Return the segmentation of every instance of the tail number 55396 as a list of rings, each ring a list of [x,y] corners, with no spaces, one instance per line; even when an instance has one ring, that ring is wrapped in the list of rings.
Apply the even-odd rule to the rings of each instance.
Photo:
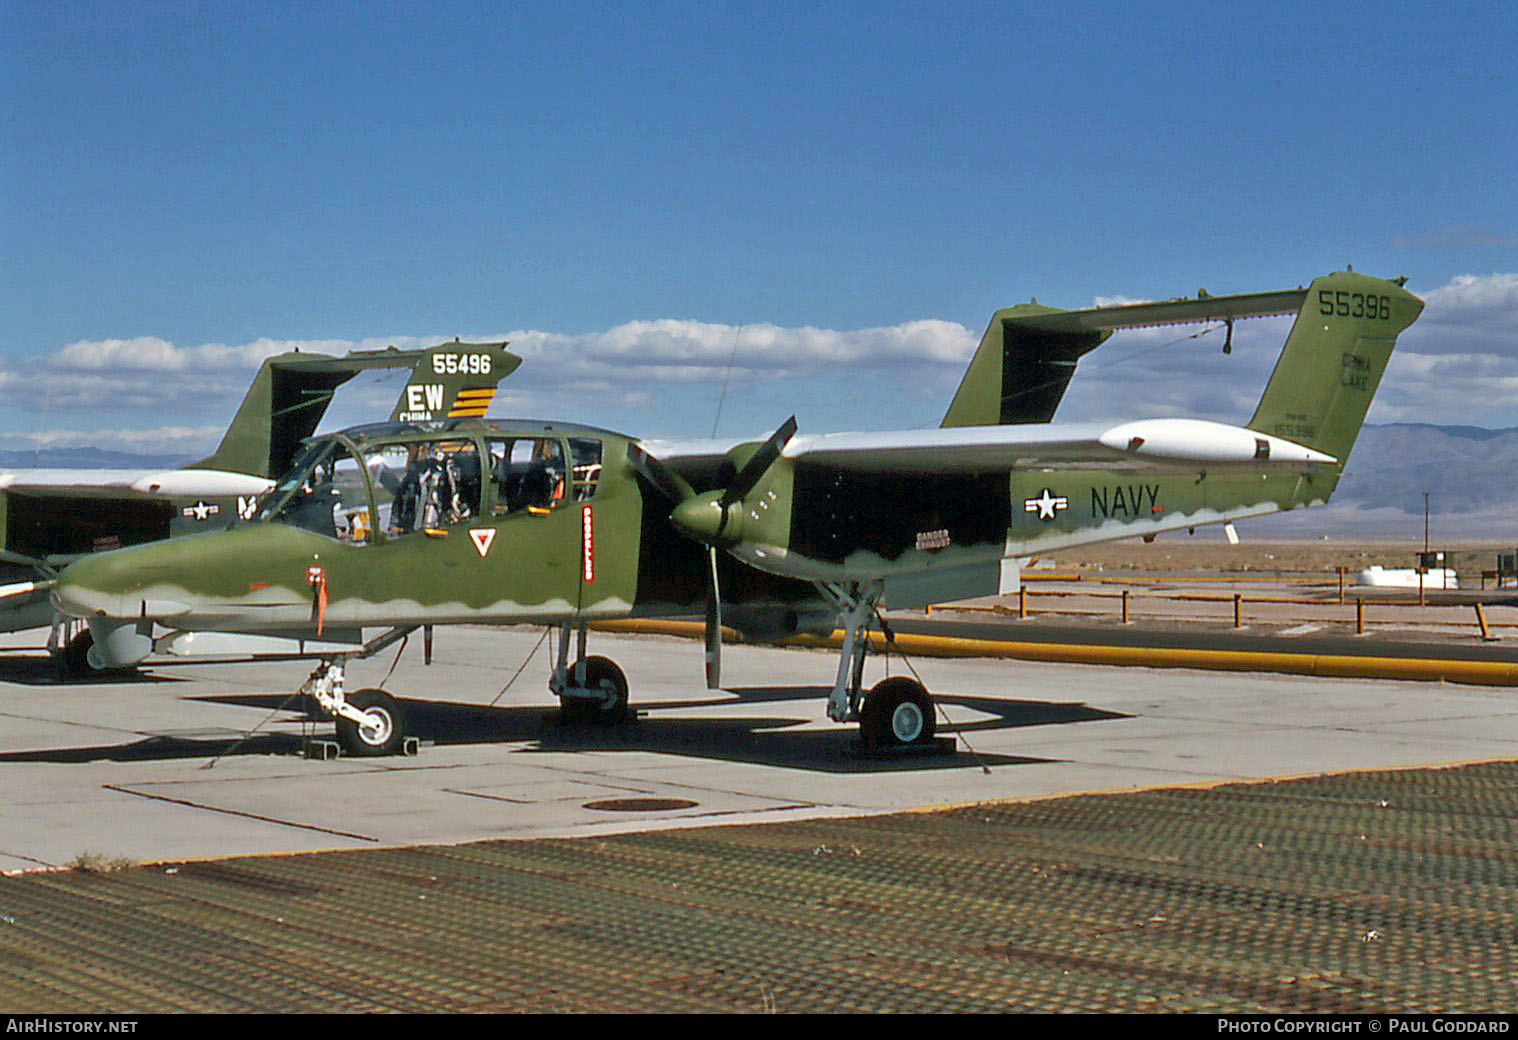
[[[1390,318],[1390,297],[1386,295],[1368,294],[1357,292],[1325,290],[1318,291],[1320,315],[1386,320]]]

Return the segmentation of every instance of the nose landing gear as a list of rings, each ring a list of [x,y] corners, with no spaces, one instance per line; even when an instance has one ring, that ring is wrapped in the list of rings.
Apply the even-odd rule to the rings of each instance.
[[[358,691],[346,698],[346,705],[359,715],[358,719],[348,712],[336,716],[335,725],[338,740],[345,754],[355,757],[367,757],[397,754],[401,749],[406,736],[404,714],[400,702],[386,691],[375,687]]]

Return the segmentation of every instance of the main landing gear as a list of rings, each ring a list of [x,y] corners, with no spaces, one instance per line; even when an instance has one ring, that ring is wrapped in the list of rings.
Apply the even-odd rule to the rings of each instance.
[[[904,676],[889,676],[865,692],[862,681],[867,644],[863,637],[881,597],[879,582],[868,585],[818,585],[841,611],[844,633],[836,682],[828,700],[828,716],[838,722],[858,722],[862,750],[882,754],[952,750],[953,740],[936,737],[936,706],[922,683]],[[402,703],[384,690],[374,688],[345,693],[345,666],[350,659],[368,657],[405,636],[413,629],[395,628],[367,644],[360,651],[324,660],[297,692],[311,697],[321,712],[335,721],[338,743],[349,756],[366,757],[413,752],[417,738],[408,736]],[[587,625],[567,622],[558,625],[560,640],[548,687],[560,701],[560,719],[567,724],[616,724],[630,719],[628,682],[622,670],[609,658],[587,654]],[[577,650],[574,662],[570,664],[570,642],[573,635]]]
[[[57,677],[62,680],[89,679],[103,680],[130,674],[135,671],[135,665],[113,665],[105,663],[95,645],[94,634],[85,622],[66,618],[55,614],[47,646]]]
[[[929,692],[914,680],[900,675],[883,679],[866,694],[858,716],[863,745],[867,750],[876,751],[933,746],[936,731],[935,708]]]
[[[630,717],[628,706],[628,683],[621,669],[609,658],[587,655],[587,629],[584,623],[579,624],[577,634],[577,657],[573,666],[568,663],[571,624],[567,622],[559,626],[560,639],[556,663],[549,681],[549,689],[561,702],[561,721],[571,724],[616,724]]]
[[[862,690],[864,659],[868,644],[862,637],[877,608],[883,589],[880,581],[862,585],[819,583],[818,588],[833,602],[842,616],[844,635],[836,681],[828,700],[828,716],[836,721],[859,721],[862,749],[871,753],[935,751],[945,749],[936,738],[936,710],[931,695],[917,680],[901,676],[887,677],[866,692]]]

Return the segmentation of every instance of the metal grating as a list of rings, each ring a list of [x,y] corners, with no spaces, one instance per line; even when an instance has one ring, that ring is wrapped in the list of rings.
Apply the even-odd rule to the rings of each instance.
[[[160,865],[105,874],[51,873],[0,879],[0,1008],[21,1012],[296,1011],[1167,1011],[1442,1012],[1511,1010],[1518,994],[1518,762],[1444,769],[1369,773],[1283,782],[986,805],[941,812],[549,841],[507,842]]]

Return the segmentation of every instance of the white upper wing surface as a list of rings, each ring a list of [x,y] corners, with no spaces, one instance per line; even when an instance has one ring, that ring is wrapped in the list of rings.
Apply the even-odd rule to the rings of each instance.
[[[190,469],[155,471],[99,469],[23,469],[0,472],[0,491],[14,491],[45,495],[92,495],[205,496],[259,495],[273,487],[273,481],[261,477],[216,470],[196,470]]]
[[[849,433],[794,437],[781,452],[785,458],[859,470],[922,473],[975,472],[1053,467],[1073,467],[1160,472],[1188,472],[1200,469],[1258,469],[1309,468],[1336,464],[1337,458],[1292,442],[1242,427],[1195,419],[1150,419],[1115,424],[1060,424],[962,427],[873,433]]]

